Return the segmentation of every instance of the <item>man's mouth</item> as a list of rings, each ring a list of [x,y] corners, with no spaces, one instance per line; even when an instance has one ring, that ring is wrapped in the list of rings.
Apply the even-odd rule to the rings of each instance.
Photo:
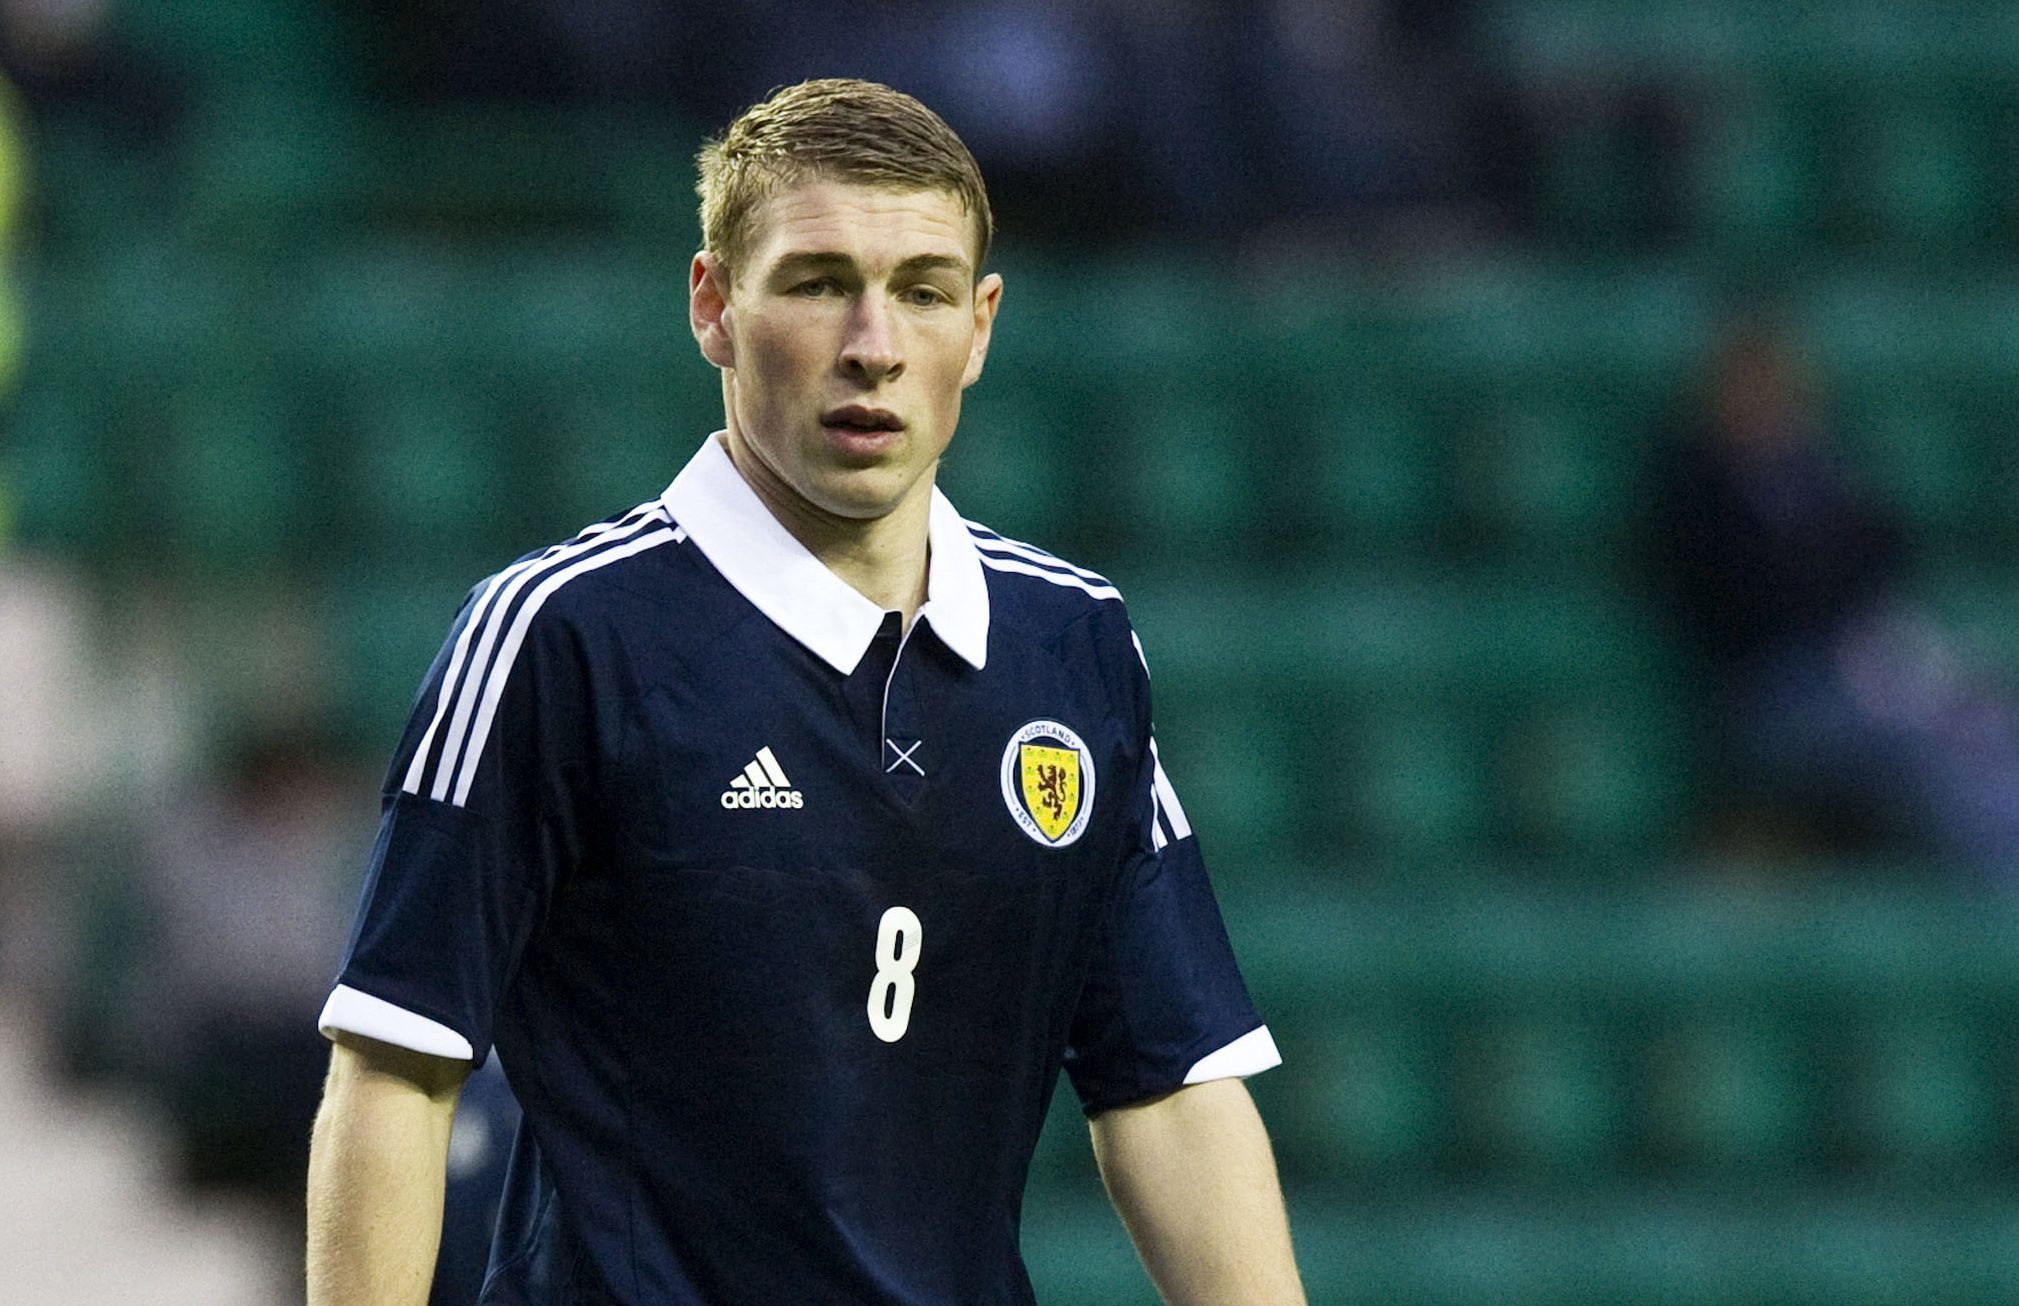
[[[906,425],[897,415],[887,410],[857,405],[850,405],[827,411],[821,418],[822,425],[829,428],[868,434],[901,431]]]

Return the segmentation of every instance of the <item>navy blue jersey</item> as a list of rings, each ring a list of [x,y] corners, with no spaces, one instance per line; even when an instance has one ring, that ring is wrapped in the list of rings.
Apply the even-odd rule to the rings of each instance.
[[[662,497],[504,570],[473,591],[428,679],[396,758],[357,926],[322,1024],[439,1055],[481,1059],[494,1044],[524,1109],[484,1303],[1029,1303],[1017,1228],[1027,1165],[1062,1065],[1090,1114],[1195,1082],[1265,1069],[1277,1054],[1243,987],[1192,835],[1152,743],[1147,674],[1118,594],[1104,579],[967,523],[934,491],[927,600],[909,630],[830,573],[775,522],[711,439]]]

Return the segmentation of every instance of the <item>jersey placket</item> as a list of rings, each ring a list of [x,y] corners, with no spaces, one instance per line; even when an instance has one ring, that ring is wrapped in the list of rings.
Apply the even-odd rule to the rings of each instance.
[[[915,619],[899,641],[885,682],[881,715],[881,770],[905,805],[915,804],[927,780],[927,763],[923,754],[922,723],[916,680],[920,658],[915,650],[908,660],[905,655],[921,623]]]

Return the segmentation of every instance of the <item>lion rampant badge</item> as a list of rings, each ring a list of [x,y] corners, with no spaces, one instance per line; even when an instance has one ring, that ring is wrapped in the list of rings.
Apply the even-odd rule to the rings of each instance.
[[[1011,816],[1030,838],[1047,847],[1062,847],[1079,839],[1091,816],[1095,787],[1095,773],[1092,756],[1082,739],[1067,726],[1052,720],[1035,720],[1017,730],[1006,745],[1001,764],[1002,792]]]

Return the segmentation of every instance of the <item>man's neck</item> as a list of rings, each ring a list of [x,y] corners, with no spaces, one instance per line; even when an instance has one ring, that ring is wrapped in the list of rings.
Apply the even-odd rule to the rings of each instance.
[[[826,512],[799,495],[737,439],[724,440],[734,466],[771,515],[820,562],[853,589],[886,611],[899,611],[907,630],[928,592],[930,481],[924,480],[891,512],[879,518],[855,519]]]

